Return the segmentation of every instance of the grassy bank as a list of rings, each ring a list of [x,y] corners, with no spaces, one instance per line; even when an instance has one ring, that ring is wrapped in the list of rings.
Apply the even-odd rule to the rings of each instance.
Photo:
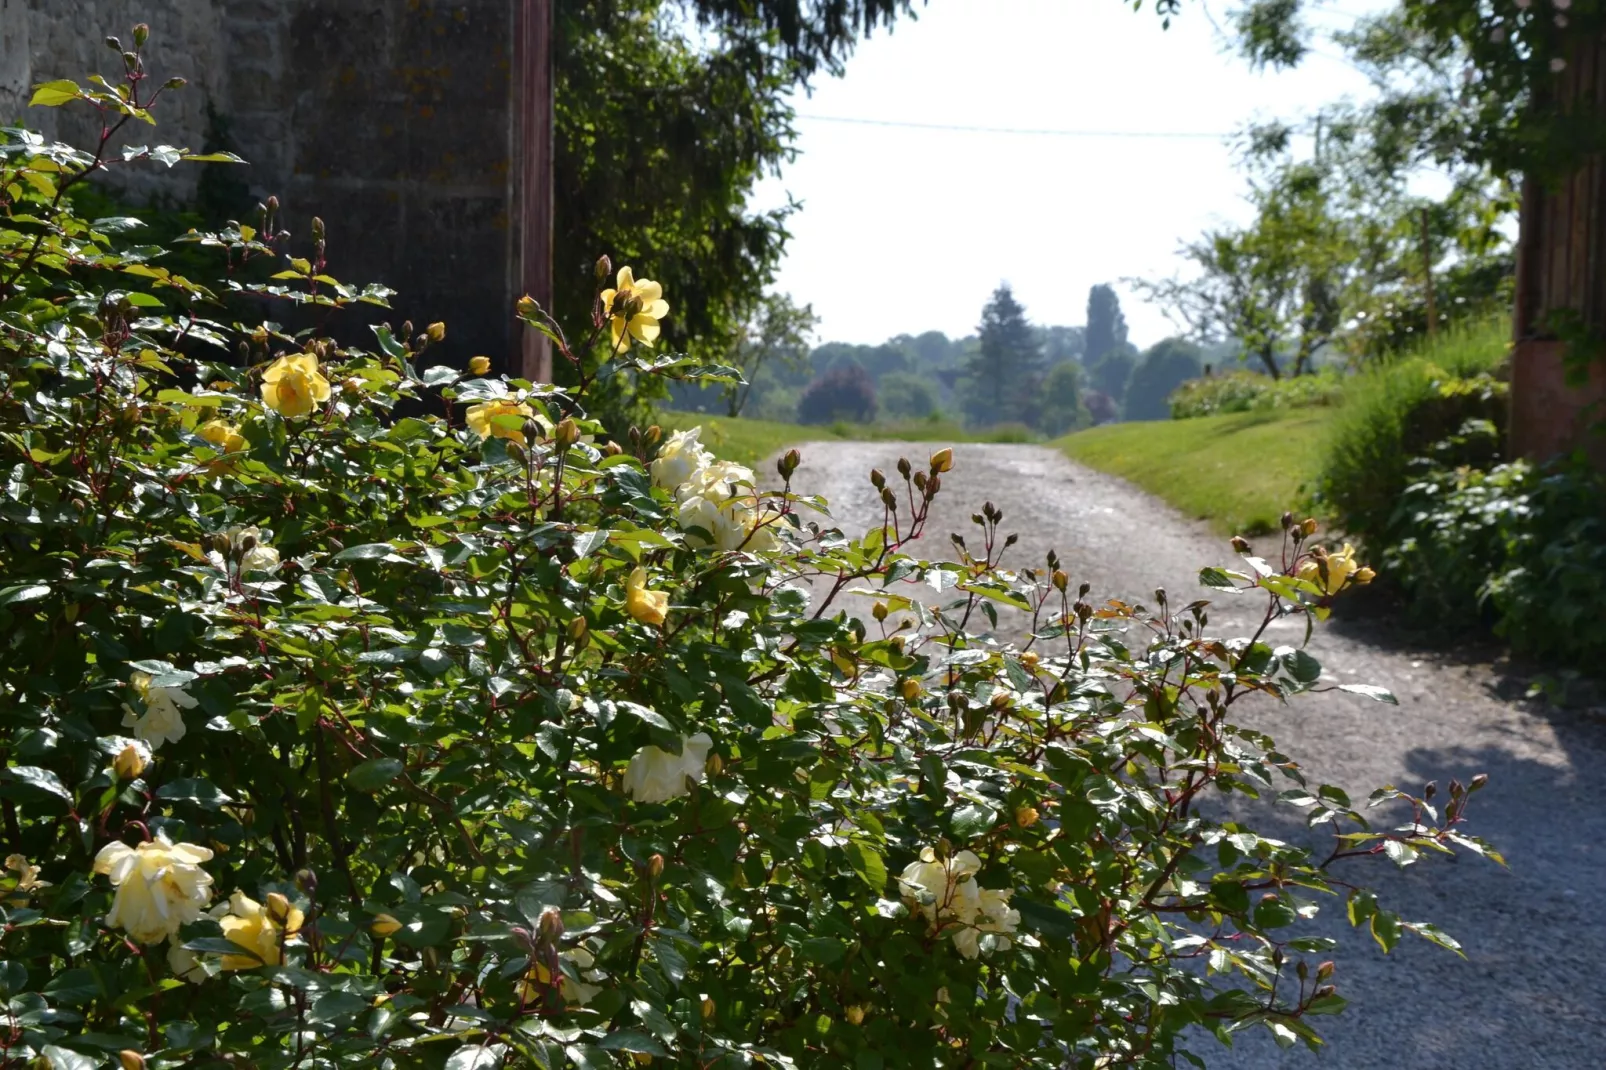
[[[1297,508],[1304,495],[1302,486],[1315,470],[1335,411],[1329,407],[1238,413],[1192,419],[1111,424],[1067,436],[1051,444],[1073,459],[1130,480],[1189,515],[1207,521],[1221,533],[1252,535],[1275,530],[1282,512]]]
[[[947,420],[922,420],[861,425],[838,422],[828,425],[803,425],[781,422],[717,416],[711,414],[664,411],[659,414],[659,421],[666,429],[679,430],[701,425],[704,429],[700,440],[721,458],[752,466],[787,447],[810,441],[831,440],[944,442],[1028,442],[1039,440],[1028,429],[1008,425],[978,432],[967,431],[955,422]]]

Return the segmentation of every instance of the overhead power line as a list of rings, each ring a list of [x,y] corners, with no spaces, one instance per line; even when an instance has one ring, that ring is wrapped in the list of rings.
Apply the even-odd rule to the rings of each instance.
[[[807,121],[952,132],[996,134],[1026,136],[1080,138],[1221,140],[1233,136],[1230,132],[1069,129],[1026,128],[936,123],[798,113],[796,118]]]

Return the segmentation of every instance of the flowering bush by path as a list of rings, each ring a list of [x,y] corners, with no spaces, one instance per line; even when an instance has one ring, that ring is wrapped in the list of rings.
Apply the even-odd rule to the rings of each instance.
[[[578,369],[576,391],[420,365],[446,328],[375,327],[372,351],[276,323],[225,323],[211,288],[166,273],[156,252],[113,242],[123,223],[76,219],[62,192],[104,158],[9,131],[0,145],[0,677],[4,875],[0,879],[0,1063],[7,1066],[302,1067],[1170,1067],[1183,1048],[1251,1026],[1316,1046],[1315,1020],[1344,1006],[1308,917],[1337,906],[1388,949],[1407,931],[1453,947],[1431,924],[1397,918],[1360,885],[1362,855],[1411,865],[1422,855],[1485,847],[1461,832],[1472,785],[1452,785],[1446,807],[1385,788],[1375,799],[1405,802],[1405,823],[1374,829],[1340,789],[1306,784],[1295,759],[1232,718],[1247,696],[1289,699],[1326,685],[1308,653],[1262,640],[1274,620],[1318,616],[1365,572],[1350,552],[1315,556],[1290,517],[1278,553],[1201,574],[1214,596],[1263,599],[1260,633],[1212,637],[1207,604],[1157,592],[1151,607],[1099,601],[1051,555],[1041,568],[1008,571],[997,511],[978,514],[950,563],[912,555],[953,454],[870,474],[885,515],[871,532],[843,532],[790,486],[796,453],[765,475],[712,458],[691,431],[665,439],[654,427],[603,445],[584,413],[589,385],[616,375],[724,376],[653,347],[674,290],[619,271],[582,339],[572,341],[529,300],[518,308]],[[266,257],[280,269],[269,284],[222,283],[325,314],[386,295],[334,281],[320,222],[311,258],[287,257],[270,201],[257,223],[192,237],[236,266]],[[1233,792],[1276,796],[1337,836],[1321,854],[1214,818],[1206,799]],[[36,100],[101,108],[109,128],[147,116],[151,95],[134,51],[124,93],[51,82]],[[1000,604],[1026,611],[1033,638],[1018,649],[979,629]],[[859,589],[882,599],[868,625],[834,605]]]

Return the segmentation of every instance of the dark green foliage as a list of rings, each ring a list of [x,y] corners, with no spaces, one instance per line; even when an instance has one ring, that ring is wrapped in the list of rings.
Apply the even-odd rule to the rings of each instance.
[[[1129,381],[1138,361],[1136,349],[1129,343],[1122,343],[1102,356],[1090,365],[1089,380],[1094,387],[1110,397],[1118,409],[1125,395]]]
[[[909,372],[893,372],[882,377],[876,387],[881,411],[887,416],[893,418],[924,418],[938,411],[939,406],[937,393],[929,380]]]
[[[1415,622],[1454,634],[1487,622],[1519,652],[1544,661],[1597,671],[1606,657],[1606,545],[1606,479],[1580,461],[1565,461],[1545,469],[1521,461],[1484,470],[1424,463],[1428,471],[1407,488],[1392,526],[1393,541],[1384,558],[1386,574],[1403,589],[1405,611]]]
[[[1041,407],[1036,390],[1042,362],[1042,352],[1037,334],[1026,318],[1024,307],[1015,299],[1009,285],[1005,282],[997,288],[982,312],[982,321],[978,329],[980,347],[967,368],[970,385],[964,400],[967,416],[974,425],[987,425],[1011,421],[1035,424]]]
[[[1440,453],[1444,464],[1492,462],[1498,458],[1498,445],[1469,432],[1482,423],[1499,430],[1505,423],[1507,384],[1492,375],[1506,353],[1502,327],[1493,325],[1481,330],[1452,334],[1416,356],[1395,359],[1359,374],[1349,383],[1315,482],[1315,492],[1323,510],[1336,525],[1372,548],[1387,545],[1399,497],[1412,479],[1410,460],[1429,454],[1436,446],[1460,439],[1466,451],[1459,459]]]
[[[1081,366],[1073,361],[1064,361],[1053,366],[1044,378],[1041,388],[1042,402],[1041,429],[1047,435],[1056,436],[1087,426],[1092,422],[1092,417],[1082,399],[1082,386],[1083,372]]]
[[[729,349],[746,314],[769,282],[783,246],[785,211],[750,213],[745,208],[746,194],[757,180],[784,160],[792,136],[791,109],[785,95],[795,76],[791,66],[757,41],[717,33],[696,41],[665,26],[663,0],[564,0],[557,6],[555,183],[560,199],[554,245],[555,311],[566,323],[588,320],[594,289],[592,266],[599,252],[608,252],[617,263],[651,264],[655,276],[676,279],[674,314],[664,322],[664,344],[673,349],[695,348],[712,358]]]
[[[803,393],[798,406],[798,421],[807,424],[822,424],[840,420],[868,422],[875,418],[877,411],[876,385],[867,372],[856,364],[844,363],[813,382]]]
[[[1243,369],[1188,380],[1173,390],[1167,399],[1171,417],[1176,420],[1230,413],[1339,404],[1343,399],[1347,377],[1336,369],[1327,369],[1312,375],[1275,380],[1266,375]]]
[[[1201,352],[1198,346],[1181,339],[1165,339],[1149,349],[1133,371],[1125,392],[1123,413],[1126,420],[1145,420],[1166,419],[1170,414],[1167,397],[1185,382],[1199,376],[1202,369]]]
[[[1086,328],[1073,326],[1050,326],[1037,328],[1046,366],[1052,367],[1062,362],[1072,360],[1081,361],[1085,355],[1086,347]]]
[[[1087,323],[1085,327],[1083,361],[1091,367],[1107,354],[1127,343],[1127,327],[1117,294],[1109,284],[1098,284],[1090,289],[1087,306]]]

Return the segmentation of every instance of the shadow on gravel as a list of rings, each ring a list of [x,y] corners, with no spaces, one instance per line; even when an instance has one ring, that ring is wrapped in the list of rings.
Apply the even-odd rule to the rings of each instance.
[[[1408,921],[1431,921],[1462,943],[1466,959],[1407,934],[1388,956],[1364,933],[1349,928],[1342,898],[1323,898],[1319,916],[1299,933],[1337,937],[1335,982],[1353,1004],[1343,1016],[1315,1023],[1331,1042],[1320,1057],[1278,1050],[1265,1035],[1246,1034],[1232,1050],[1205,1054],[1210,1067],[1240,1070],[1317,1064],[1354,1070],[1435,1070],[1451,1066],[1580,1070],[1598,1067],[1606,1026],[1601,1010],[1606,994],[1598,964],[1606,959],[1606,929],[1599,925],[1600,889],[1606,880],[1606,774],[1599,734],[1586,724],[1571,728],[1558,723],[1555,730],[1576,759],[1566,767],[1521,757],[1500,746],[1419,748],[1405,755],[1412,780],[1399,786],[1418,793],[1427,780],[1437,780],[1442,804],[1452,775],[1465,783],[1480,771],[1490,774],[1489,785],[1475,796],[1466,830],[1487,840],[1506,856],[1509,870],[1467,852],[1454,859],[1424,853],[1423,860],[1402,870],[1380,857],[1346,860],[1335,871],[1339,877],[1376,890],[1383,905]],[[1327,850],[1328,833],[1309,829],[1296,811],[1257,803],[1236,803],[1231,809],[1266,835]],[[1409,821],[1409,810],[1396,806],[1367,814],[1378,829]]]

